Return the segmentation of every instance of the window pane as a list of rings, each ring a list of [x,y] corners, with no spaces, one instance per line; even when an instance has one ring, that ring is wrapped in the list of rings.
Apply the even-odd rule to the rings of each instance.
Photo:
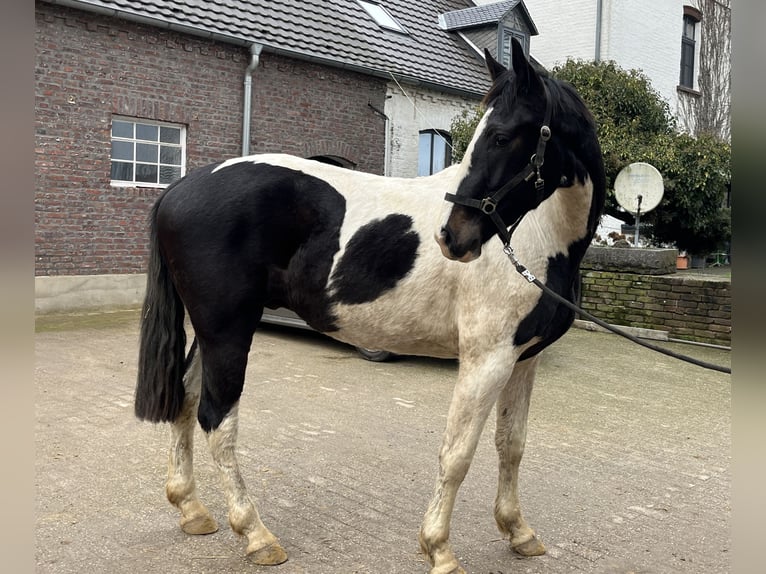
[[[683,21],[684,21],[683,33],[684,37],[694,40],[695,38],[695,22],[690,16],[685,16]]]
[[[167,164],[177,165],[181,166],[181,148],[177,147],[165,146],[160,146],[160,163]]]
[[[111,164],[111,180],[128,181],[133,181],[133,163],[118,162],[114,161]]]
[[[694,44],[686,41],[682,41],[681,69],[680,80],[680,85],[687,87],[692,88],[694,79],[694,51],[695,47]]]
[[[160,126],[160,141],[164,143],[171,143],[180,144],[181,132],[180,128],[177,128],[165,126]]]
[[[133,128],[134,124],[131,122],[122,121],[118,120],[113,120],[112,127],[112,136],[115,137],[129,138],[133,138]]]
[[[150,144],[136,143],[136,161],[151,162],[157,163],[158,159],[158,145],[154,144]]]
[[[157,183],[158,179],[158,165],[136,164],[136,174],[135,181],[139,182],[152,183]]]
[[[164,184],[168,184],[181,177],[181,168],[173,166],[160,166],[159,171],[159,183]]]
[[[425,176],[431,174],[432,137],[431,132],[426,132],[419,135],[418,169],[418,176]]]
[[[133,142],[117,141],[112,141],[112,145],[111,156],[112,159],[133,160],[134,159],[133,152]]]
[[[447,160],[447,152],[448,148],[444,138],[439,133],[433,135],[434,140],[433,145],[433,150],[432,173],[436,173],[444,169],[448,165]]]
[[[152,125],[136,123],[136,139],[151,141],[158,141],[158,137],[159,129],[157,125]]]

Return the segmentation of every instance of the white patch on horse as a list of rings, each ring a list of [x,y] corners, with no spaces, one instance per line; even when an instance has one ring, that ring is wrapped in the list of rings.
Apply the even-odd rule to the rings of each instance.
[[[490,116],[494,108],[490,107],[485,112],[475,130],[472,138],[467,147],[462,160],[456,167],[455,176],[456,180],[455,190],[459,184],[470,172],[473,154],[476,143],[485,130]],[[438,242],[439,232],[446,225],[450,215],[452,204],[446,204],[447,208],[443,211],[440,225],[434,229],[434,237]]]

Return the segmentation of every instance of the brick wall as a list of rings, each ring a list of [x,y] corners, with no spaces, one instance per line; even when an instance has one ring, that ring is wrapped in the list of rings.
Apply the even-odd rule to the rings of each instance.
[[[581,304],[583,309],[612,324],[668,331],[670,337],[694,341],[731,346],[731,284],[727,281],[709,280],[678,275],[640,275],[625,273],[583,270]]]
[[[115,114],[187,125],[187,169],[240,155],[244,72],[249,60],[248,49],[38,2],[36,6],[35,131],[35,155],[36,276],[136,273],[144,271],[147,246],[146,218],[151,205],[162,189],[154,187],[114,187],[110,185],[110,142],[111,116]],[[359,170],[383,173],[384,121],[368,107],[368,101],[381,110],[385,97],[385,82],[362,75],[262,53],[260,66],[253,77],[253,122],[251,128],[251,152],[282,151],[303,156],[336,155],[353,163]]]

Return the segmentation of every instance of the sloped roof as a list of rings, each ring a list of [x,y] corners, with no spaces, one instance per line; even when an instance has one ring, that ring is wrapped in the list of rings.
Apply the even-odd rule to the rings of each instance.
[[[260,43],[265,51],[318,62],[391,79],[393,73],[399,81],[418,83],[448,91],[482,96],[489,87],[489,80],[483,61],[455,34],[439,27],[439,14],[474,5],[468,0],[385,0],[381,2],[409,33],[404,34],[380,27],[356,0],[44,0],[50,3],[64,5],[244,45]]]
[[[497,23],[519,4],[523,16],[526,20],[532,35],[537,35],[538,31],[522,0],[506,0],[498,2],[449,11],[439,16],[440,25],[443,29],[451,31]]]

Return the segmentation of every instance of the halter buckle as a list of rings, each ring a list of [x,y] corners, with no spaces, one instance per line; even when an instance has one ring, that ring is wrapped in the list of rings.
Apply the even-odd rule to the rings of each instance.
[[[543,125],[540,130],[540,137],[543,141],[547,142],[550,139],[551,135],[551,130],[549,126],[547,125]]]
[[[492,214],[496,210],[497,204],[493,198],[487,197],[481,201],[480,208],[484,214]]]

